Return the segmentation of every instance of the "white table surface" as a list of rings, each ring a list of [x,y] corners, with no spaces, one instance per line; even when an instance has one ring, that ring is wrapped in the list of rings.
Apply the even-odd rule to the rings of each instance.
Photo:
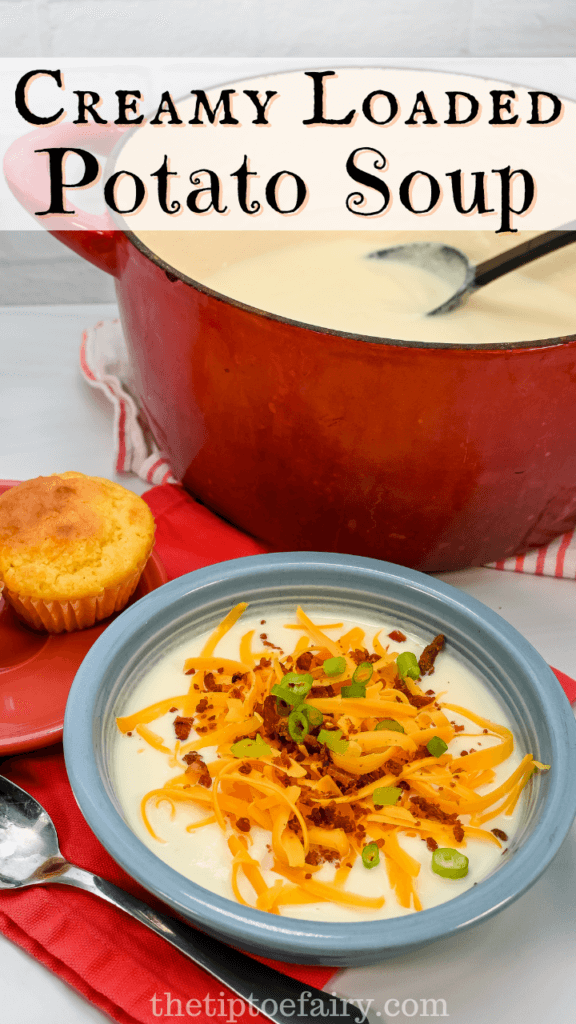
[[[343,995],[372,1001],[371,1020],[399,1021],[430,1019],[422,1011],[422,999],[445,999],[451,1024],[573,1024],[575,1019],[576,907],[576,831],[574,827],[556,858],[539,882],[509,909],[455,939],[440,941],[402,960],[389,961],[375,967],[341,971],[327,987]],[[23,479],[73,469],[114,479],[140,494],[148,487],[133,477],[116,477],[113,472],[111,417],[107,401],[83,382],[77,362],[81,331],[104,317],[117,315],[114,305],[11,307],[0,311],[0,479]],[[483,601],[518,628],[551,664],[571,675],[576,675],[576,582],[525,576],[478,568],[437,576]],[[109,1019],[28,955],[0,936],[0,1019],[8,1024],[86,1024]]]

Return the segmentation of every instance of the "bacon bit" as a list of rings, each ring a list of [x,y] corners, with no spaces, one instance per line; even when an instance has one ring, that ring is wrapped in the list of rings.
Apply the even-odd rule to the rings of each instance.
[[[241,774],[248,775],[251,773],[252,769],[251,765],[248,763],[244,763],[239,766],[238,770]]]
[[[388,634],[388,637],[396,642],[402,642],[406,641],[407,637],[399,630],[394,630]]]
[[[130,731],[125,735],[130,736],[132,736],[132,732]]]
[[[268,637],[266,633],[261,633],[260,635],[260,639],[262,640],[266,640]]]
[[[303,672],[308,672],[311,666],[313,656],[311,652],[303,652],[298,658],[296,662],[296,667]]]
[[[456,813],[451,814],[442,810],[437,804],[421,796],[411,797],[412,804],[417,808],[419,813],[424,817],[430,820],[435,820],[444,823],[455,825],[460,822]]]
[[[241,699],[242,695],[241,692],[238,688],[234,687],[230,692],[230,697],[234,698],[235,699]]]
[[[422,708],[427,706],[433,702],[433,698],[427,697],[423,695],[410,695],[409,699],[409,703],[413,706],[417,708]]]
[[[271,660],[263,657],[260,659],[259,666],[262,668],[269,668],[271,665]]]
[[[245,674],[239,673],[235,673],[232,676],[231,681],[232,685],[245,679]]]
[[[266,620],[262,619],[264,620],[261,620],[260,624],[263,625],[265,624]]]
[[[483,734],[488,734],[488,729],[484,728],[486,729],[483,729]]]
[[[196,673],[196,669],[195,668],[191,668],[184,673],[187,675],[193,675]]]
[[[174,706],[175,707],[170,708],[169,711],[171,713],[177,712],[178,708]]]
[[[219,667],[217,670],[217,671],[219,674],[223,674],[224,670],[223,667]]]
[[[280,717],[277,712],[277,701],[275,695],[269,694],[265,699],[263,704],[261,713],[263,718],[263,725],[266,733],[277,732],[280,721]]]
[[[426,844],[429,851],[433,852],[438,848],[438,844],[432,837],[428,837],[426,840]]]
[[[435,696],[435,691],[431,689],[425,691],[427,695]]]
[[[419,708],[425,707],[433,703],[434,699],[433,697],[417,695],[412,694],[403,681],[396,675],[393,684],[394,688],[402,692],[412,706]]]
[[[323,847],[319,847],[320,862],[334,863],[335,862],[340,863],[340,856],[337,851],[327,848]]]
[[[369,655],[367,649],[363,648],[364,649],[357,649],[350,652],[350,656],[353,661],[358,665],[365,661],[370,661]]]
[[[209,703],[206,698],[202,698],[196,706],[196,713],[202,714],[208,709]]]
[[[466,726],[462,725],[458,725],[454,723],[450,723],[453,725],[455,733],[463,732]]]
[[[292,816],[289,820],[287,826],[292,832],[297,833],[301,833],[301,827],[300,823],[296,817]]]
[[[187,765],[186,774],[197,775],[196,783],[209,789],[212,785],[212,778],[201,754],[195,751],[185,754],[183,760]]]
[[[192,727],[194,723],[194,719],[191,717],[177,717],[174,721],[174,728],[177,739],[184,741],[188,739]]]
[[[445,644],[445,635],[439,634],[423,651],[418,662],[421,675],[432,674],[434,670],[434,663],[438,654],[443,648]]]
[[[499,839],[503,841],[508,841],[508,835],[502,830],[498,828],[493,828],[491,831],[494,836]]]
[[[317,698],[331,697],[335,696],[336,692],[332,684],[327,686],[314,687],[313,696]]]
[[[462,842],[464,839],[465,833],[462,825],[459,821],[454,825],[453,832],[456,842]]]
[[[236,826],[241,832],[248,833],[251,829],[251,824],[248,818],[244,817],[237,819]]]
[[[305,875],[305,879],[308,880],[312,878],[312,874],[310,873],[306,873]]]
[[[468,756],[468,753],[470,753],[466,750],[462,750],[460,753],[460,755],[461,757]]]
[[[206,691],[211,692],[222,692],[223,686],[217,683],[212,672],[205,673],[204,682],[204,687]]]
[[[405,791],[409,791],[410,789],[410,785],[407,781],[403,780],[399,780],[396,787],[400,788]]]
[[[413,756],[411,760],[418,760],[428,758],[430,754],[426,746],[419,746]]]

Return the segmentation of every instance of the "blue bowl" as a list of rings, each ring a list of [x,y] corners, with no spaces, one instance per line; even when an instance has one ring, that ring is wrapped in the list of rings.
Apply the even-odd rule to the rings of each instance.
[[[576,723],[562,689],[544,660],[514,628],[478,601],[421,573],[367,558],[308,552],[251,556],[219,564],[183,576],[144,597],[111,624],[88,653],[76,677],[67,704],[64,731],[66,765],[74,794],[90,827],[115,860],[144,887],[205,932],[247,951],[293,962],[343,966],[371,964],[463,930],[506,907],[534,883],[556,854],[576,814]],[[238,905],[195,884],[164,863],[138,839],[125,822],[113,786],[109,765],[117,715],[142,673],[142,669],[185,639],[188,633],[210,628],[239,600],[248,600],[254,614],[293,609],[296,602],[360,618],[373,613],[425,638],[444,632],[452,653],[479,675],[508,712],[518,744],[553,769],[534,778],[524,802],[523,821],[500,868],[463,894],[429,910],[398,918],[350,924],[311,922],[281,917]]]

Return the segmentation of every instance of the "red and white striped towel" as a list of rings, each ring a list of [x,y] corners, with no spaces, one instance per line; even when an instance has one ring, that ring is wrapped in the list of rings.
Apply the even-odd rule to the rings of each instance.
[[[103,392],[112,403],[114,410],[113,436],[115,449],[114,462],[116,472],[136,475],[152,485],[177,483],[168,460],[157,447],[143,413],[138,404],[133,386],[131,369],[120,323],[117,319],[98,322],[94,327],[83,332],[80,356],[81,370],[88,383]]]
[[[85,331],[82,338],[80,360],[82,372],[90,385],[103,391],[113,404],[114,411],[113,435],[115,448],[115,468],[118,473],[133,473],[152,485],[177,482],[167,458],[157,447],[148,424],[135,396],[130,365],[121,326],[119,320],[106,320]],[[552,541],[546,546],[490,564],[490,568],[572,579],[576,579],[576,531],[570,531]]]

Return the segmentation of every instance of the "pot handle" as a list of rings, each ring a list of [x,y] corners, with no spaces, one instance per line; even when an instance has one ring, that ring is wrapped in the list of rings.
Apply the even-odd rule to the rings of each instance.
[[[50,205],[49,184],[45,155],[34,151],[51,147],[74,148],[85,147],[87,141],[91,150],[108,155],[127,128],[114,125],[89,125],[82,128],[68,122],[57,126],[51,125],[31,132],[16,140],[9,148],[4,159],[4,172],[9,188],[24,208],[33,216]],[[78,210],[73,216],[52,214],[45,217],[36,217],[37,221],[59,240],[99,268],[113,275],[117,274],[116,246],[122,232],[116,229],[108,213],[97,215]]]

